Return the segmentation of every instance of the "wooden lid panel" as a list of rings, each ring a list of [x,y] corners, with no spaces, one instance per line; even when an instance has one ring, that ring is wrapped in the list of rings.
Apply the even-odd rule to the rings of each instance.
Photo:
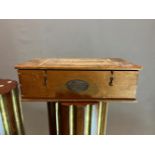
[[[38,58],[16,65],[15,68],[20,69],[55,69],[74,70],[140,70],[142,67],[138,65],[134,64],[122,59],[118,58],[91,58],[93,59],[85,58],[78,59],[74,58],[74,59],[69,58],[63,59],[65,58],[51,58],[47,59],[43,58]]]

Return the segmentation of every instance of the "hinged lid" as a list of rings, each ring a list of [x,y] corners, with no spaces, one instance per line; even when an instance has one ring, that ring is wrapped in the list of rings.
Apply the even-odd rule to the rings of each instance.
[[[15,68],[18,69],[52,69],[71,70],[139,70],[143,67],[129,62],[125,60],[118,58],[46,58],[38,58],[16,65]]]

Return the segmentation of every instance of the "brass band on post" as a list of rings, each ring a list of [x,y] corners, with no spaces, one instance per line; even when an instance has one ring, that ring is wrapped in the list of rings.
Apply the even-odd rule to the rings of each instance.
[[[87,104],[85,108],[85,112],[84,121],[84,134],[86,135],[90,135],[91,133],[91,117],[92,109],[92,105],[88,104]]]
[[[16,87],[15,89],[11,90],[11,94],[13,106],[13,108],[15,119],[17,129],[17,133],[20,134],[24,134],[24,130],[23,119],[21,107],[21,104],[19,100],[18,91]]]
[[[55,107],[56,121],[56,134],[59,135],[60,135],[60,123],[59,119],[60,121],[59,114],[59,103],[57,102],[55,103]]]
[[[0,96],[0,109],[3,123],[4,131],[6,135],[9,135],[10,133],[10,129],[8,117],[6,108],[5,103],[5,101],[3,100],[5,100],[3,96],[1,94]]]
[[[106,134],[106,130],[107,120],[108,107],[108,103],[106,102],[104,102],[100,101],[99,104],[98,120],[98,124],[97,133],[98,135],[102,135]]]
[[[69,108],[69,133],[70,135],[74,135],[74,105],[70,105]]]

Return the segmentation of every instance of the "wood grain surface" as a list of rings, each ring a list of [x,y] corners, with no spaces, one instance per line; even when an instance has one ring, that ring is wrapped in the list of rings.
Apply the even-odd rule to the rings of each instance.
[[[46,71],[40,70],[19,70],[19,77],[21,85],[22,98],[33,99],[66,99],[64,100],[71,99],[131,99],[135,100],[136,96],[136,91],[138,76],[138,71],[112,71],[114,72],[108,71],[56,71],[50,70]],[[67,88],[66,83],[71,80],[77,80],[75,79],[86,81],[89,85],[88,89],[80,92],[75,92]],[[111,79],[112,76],[113,78],[112,85],[110,85]]]
[[[17,87],[17,82],[9,79],[0,79],[0,94],[3,94],[1,95],[9,93],[11,90]]]
[[[58,58],[47,58],[49,59],[43,58],[39,58],[35,59],[16,65],[15,68],[20,69],[58,69],[77,70],[140,70],[142,67],[138,65],[134,64],[123,59],[117,58],[79,58],[65,58],[67,59],[62,58],[56,59]]]

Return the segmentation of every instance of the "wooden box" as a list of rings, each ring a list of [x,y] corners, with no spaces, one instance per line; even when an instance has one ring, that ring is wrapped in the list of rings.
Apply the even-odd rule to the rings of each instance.
[[[79,59],[42,59],[38,58],[21,64],[16,65],[16,69],[18,69],[19,80],[23,99],[42,99],[54,101],[81,101],[79,100],[85,101],[90,100],[94,101],[105,100],[136,100],[136,92],[139,70],[143,67],[131,63],[119,58],[108,58],[104,59],[100,58],[96,59],[85,59],[87,58]]]

